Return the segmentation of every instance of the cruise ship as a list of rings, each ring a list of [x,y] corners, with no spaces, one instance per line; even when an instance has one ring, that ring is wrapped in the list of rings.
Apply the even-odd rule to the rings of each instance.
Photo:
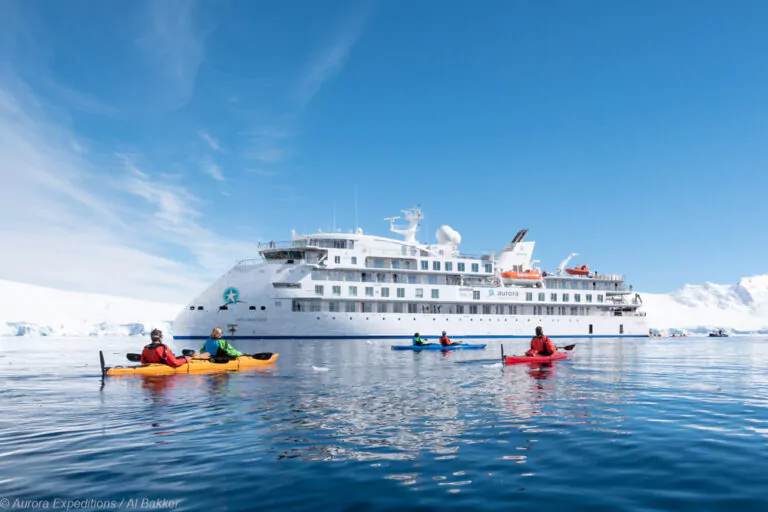
[[[438,228],[435,244],[418,243],[416,237],[423,216],[420,209],[414,207],[388,219],[391,231],[401,239],[364,234],[360,227],[348,233],[335,232],[300,235],[293,233],[289,242],[271,242],[261,245],[259,258],[240,261],[183,309],[173,324],[175,339],[205,339],[215,325],[223,328],[230,339],[387,339],[410,338],[417,332],[423,337],[437,337],[445,330],[453,339],[532,337],[536,326],[542,326],[547,335],[555,337],[646,337],[649,333],[640,295],[633,292],[622,275],[598,273],[585,266],[565,268],[575,253],[570,254],[552,273],[537,268],[538,260],[532,260],[535,242],[525,240],[528,230],[522,230],[497,254],[470,255],[459,252],[461,236],[447,225]]]

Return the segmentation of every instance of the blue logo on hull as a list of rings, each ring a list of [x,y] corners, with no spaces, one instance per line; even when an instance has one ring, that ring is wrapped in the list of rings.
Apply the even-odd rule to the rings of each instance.
[[[232,287],[228,287],[224,292],[223,297],[225,303],[227,304],[239,302],[239,293],[237,289]]]

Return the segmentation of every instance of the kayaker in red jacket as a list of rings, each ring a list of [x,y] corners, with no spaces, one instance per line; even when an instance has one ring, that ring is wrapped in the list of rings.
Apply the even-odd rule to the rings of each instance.
[[[446,331],[443,331],[442,334],[441,338],[439,340],[440,344],[445,347],[445,346],[449,346],[453,345],[453,344],[448,336],[447,337]]]
[[[548,337],[544,335],[542,327],[538,326],[536,329],[536,336],[531,339],[531,346],[530,350],[526,352],[526,356],[534,357],[537,356],[551,356],[556,352],[556,348]]]
[[[192,358],[188,357],[175,357],[170,348],[162,343],[162,331],[155,329],[151,333],[151,339],[152,343],[144,347],[141,356],[141,364],[147,364],[154,363],[165,364],[174,368],[186,364]]]

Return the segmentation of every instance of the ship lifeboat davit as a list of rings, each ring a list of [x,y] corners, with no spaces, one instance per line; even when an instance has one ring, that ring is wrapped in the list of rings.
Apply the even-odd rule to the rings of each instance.
[[[583,265],[583,266],[571,268],[567,268],[566,271],[569,275],[571,275],[588,276],[590,271],[589,272],[589,268],[587,265]]]
[[[522,271],[510,271],[501,273],[502,280],[505,285],[532,286],[541,286],[542,282],[542,276],[541,271],[537,269]]]

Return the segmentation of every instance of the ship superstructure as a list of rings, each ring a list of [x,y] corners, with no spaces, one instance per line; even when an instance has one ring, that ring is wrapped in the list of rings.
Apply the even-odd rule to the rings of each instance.
[[[423,336],[436,336],[445,329],[454,338],[509,337],[530,337],[536,325],[542,325],[549,336],[592,337],[648,336],[641,296],[631,291],[622,275],[597,273],[585,267],[565,268],[573,253],[552,274],[538,268],[532,258],[535,242],[525,240],[528,231],[522,230],[497,254],[468,255],[460,252],[461,235],[446,225],[438,228],[435,244],[417,243],[416,236],[423,213],[417,208],[403,211],[403,217],[388,218],[392,232],[402,236],[401,240],[364,234],[360,228],[348,233],[293,234],[289,242],[272,242],[262,245],[259,258],[240,261],[183,310],[173,325],[176,339],[204,339],[215,325],[223,327],[232,338],[252,339],[375,338],[409,338],[417,331]]]

